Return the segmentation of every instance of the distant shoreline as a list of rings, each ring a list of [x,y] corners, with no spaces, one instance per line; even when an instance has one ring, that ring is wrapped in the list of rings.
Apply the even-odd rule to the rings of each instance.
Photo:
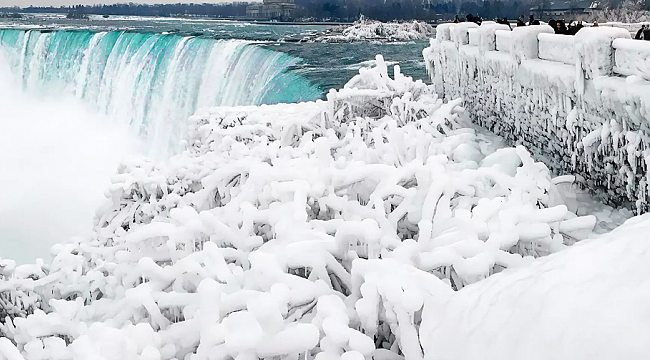
[[[263,25],[328,25],[332,26],[351,25],[354,23],[350,22],[281,22],[265,21],[239,20],[243,22],[248,22]],[[238,20],[233,20],[236,21]]]
[[[112,18],[117,17],[134,17],[146,19],[163,20],[179,20],[202,21],[224,21],[243,22],[264,25],[290,25],[323,26],[349,26],[354,24],[354,22],[338,21],[333,22],[325,21],[279,21],[263,20],[241,17],[227,17],[219,18],[192,16],[177,16],[163,17],[143,15],[108,15]],[[22,12],[18,11],[17,13],[24,15],[34,15],[38,14],[47,15],[63,15],[62,13],[54,12],[44,12],[40,13],[34,12]],[[92,20],[90,21],[105,20],[110,21],[109,18],[101,19],[89,19],[69,19],[72,20]],[[436,27],[437,23],[426,21],[429,25]],[[88,14],[86,15],[100,17],[103,15],[95,14]],[[17,21],[21,19],[13,19]]]

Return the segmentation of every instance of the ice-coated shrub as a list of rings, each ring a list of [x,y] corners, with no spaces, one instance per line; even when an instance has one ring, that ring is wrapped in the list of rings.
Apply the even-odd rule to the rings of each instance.
[[[362,16],[359,20],[355,21],[352,25],[336,27],[323,32],[304,37],[302,41],[313,42],[344,43],[366,41],[399,42],[421,39],[425,39],[434,32],[434,27],[425,22],[416,20],[399,22],[390,22],[386,23],[369,19]]]
[[[471,127],[459,100],[443,103],[430,86],[401,75],[397,66],[391,78],[381,56],[373,69],[363,69],[341,90],[329,92],[327,101],[297,104],[203,109],[192,117],[185,152],[162,163],[139,158],[125,161],[112,179],[106,205],[97,213],[94,236],[55,246],[52,264],[3,270],[0,294],[28,296],[30,308],[13,308],[0,329],[11,342],[0,342],[0,358],[106,360],[313,358],[324,359],[422,359],[424,355],[418,331],[426,302],[442,302],[458,290],[508,268],[519,267],[586,237],[594,226],[594,217],[578,217],[567,209],[546,166],[533,160],[524,147],[495,149],[493,144]]]

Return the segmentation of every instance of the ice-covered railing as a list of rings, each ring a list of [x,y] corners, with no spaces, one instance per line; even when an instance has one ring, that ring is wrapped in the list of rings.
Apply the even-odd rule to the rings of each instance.
[[[498,30],[495,32],[496,42],[496,50],[500,51],[509,52],[510,52],[511,45],[512,39],[512,32],[509,30]]]
[[[574,36],[569,36],[557,34],[543,33],[539,33],[538,38],[539,44],[538,55],[540,59],[552,61],[561,62],[568,64],[575,64],[574,50],[575,46]]]
[[[500,24],[487,23],[476,29],[467,29],[454,24],[441,25],[430,47],[423,51],[427,68],[437,92],[447,99],[463,98],[465,107],[474,121],[500,134],[513,143],[524,144],[558,173],[572,172],[578,174],[578,181],[592,190],[604,201],[644,211],[648,209],[648,144],[650,140],[645,131],[650,117],[650,66],[648,62],[650,46],[647,42],[630,40],[629,31],[619,27],[596,27],[584,28],[574,36],[555,35],[548,25],[517,27],[510,32]],[[451,41],[451,34],[462,32],[479,39],[466,43]]]
[[[468,33],[469,43],[471,45],[478,46],[480,40],[478,30],[475,28],[471,28],[473,29],[468,29]]]
[[[650,22],[644,21],[646,22],[623,23],[625,22],[609,22],[599,23],[599,26],[612,27],[622,28],[632,33],[636,33],[643,25],[650,25]]]
[[[626,76],[637,76],[645,80],[650,80],[650,43],[627,39],[615,39],[612,45],[615,50],[615,64],[613,71],[618,74]]]
[[[53,263],[17,266],[5,260],[1,264],[0,299],[11,305],[0,323],[0,359],[93,359],[118,360],[315,358],[320,359],[423,359],[423,345],[418,333],[425,303],[445,301],[453,293],[505,269],[530,265],[534,258],[559,251],[589,235],[596,218],[572,213],[557,188],[560,184],[573,182],[571,177],[552,178],[545,164],[535,162],[524,147],[496,149],[488,139],[468,126],[467,115],[458,100],[443,103],[429,86],[401,75],[397,65],[391,78],[381,56],[374,69],[363,69],[342,90],[329,92],[327,101],[274,106],[226,107],[200,110],[192,119],[186,151],[162,164],[139,158],[124,162],[112,180],[107,203],[97,214],[94,236],[55,246]]]

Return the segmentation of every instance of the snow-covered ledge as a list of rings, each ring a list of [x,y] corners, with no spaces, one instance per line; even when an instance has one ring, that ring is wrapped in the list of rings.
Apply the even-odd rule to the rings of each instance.
[[[512,143],[523,144],[557,173],[576,172],[580,181],[608,203],[632,207],[642,212],[648,211],[650,147],[648,132],[650,111],[650,42],[632,41],[628,30],[612,27],[584,28],[575,37],[554,35],[549,25],[519,27],[508,33],[492,24],[475,29],[449,24],[423,52],[429,73],[437,92],[447,99],[462,98],[474,121],[502,136]],[[455,38],[470,40],[452,42],[451,33]]]

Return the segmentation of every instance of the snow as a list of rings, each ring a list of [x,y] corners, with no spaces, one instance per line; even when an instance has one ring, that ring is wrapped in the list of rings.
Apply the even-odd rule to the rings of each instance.
[[[645,215],[629,221],[609,234],[577,244],[564,251],[536,260],[527,267],[506,270],[485,280],[452,294],[441,306],[433,301],[425,306],[420,331],[427,360],[456,358],[461,359],[538,359],[542,360],[565,359],[646,359],[649,346],[646,339],[650,336],[647,319],[650,314],[650,265],[650,245],[645,234],[650,230],[650,217]]]
[[[623,206],[638,212],[646,211],[648,199],[646,145],[650,140],[645,133],[645,121],[650,113],[650,99],[647,95],[649,74],[645,59],[647,45],[642,41],[632,41],[628,30],[612,27],[596,27],[584,28],[575,36],[554,35],[547,25],[517,27],[508,33],[506,29],[495,31],[493,23],[476,29],[480,45],[457,45],[440,34],[423,52],[427,68],[436,91],[447,100],[463,98],[463,105],[474,122],[504,137],[508,143],[525,145],[535,158],[541,160],[556,174],[575,173],[577,183],[595,192],[599,199],[615,207]],[[483,46],[493,41],[493,30],[497,47]]]
[[[499,24],[486,22],[478,28],[479,36],[479,48],[483,51],[491,51],[496,50],[496,39],[495,32],[498,30],[505,30],[510,31],[510,26],[503,24]]]
[[[575,36],[567,36],[558,34],[544,33],[540,33],[537,37],[539,41],[539,51],[534,54],[539,56],[540,59],[552,61],[557,61],[572,65],[575,64],[574,52],[575,40],[574,42]]]
[[[644,42],[628,39],[615,39],[613,42],[613,46],[615,50],[615,65],[613,69],[614,72],[625,76],[637,76],[644,80],[650,80],[650,65],[647,60],[650,53],[650,44]]]
[[[547,25],[532,25],[534,26],[519,27],[515,27],[512,33],[512,47],[511,52],[513,56],[518,63],[522,63],[525,60],[537,59],[539,54],[538,47],[538,39],[541,34],[552,34],[553,31],[551,27]]]
[[[650,349],[650,344],[642,341],[648,316],[648,244],[641,238],[649,219],[637,218],[612,234],[599,237],[593,232],[626,216],[604,207],[599,217],[586,213],[572,187],[576,176],[554,177],[546,164],[535,161],[525,146],[504,147],[502,139],[473,126],[460,98],[445,102],[434,92],[435,87],[402,75],[397,64],[390,75],[385,59],[378,55],[372,68],[363,68],[342,89],[329,91],[326,101],[266,106],[202,108],[191,118],[184,152],[164,162],[129,157],[112,177],[106,204],[97,211],[92,235],[53,246],[54,260],[19,266],[0,258],[0,359],[79,360],[256,359],[267,358],[421,360],[443,358],[527,358],[549,354],[559,359],[611,355],[615,350],[633,360]],[[618,135],[620,126],[613,124],[587,140],[589,146]],[[497,56],[485,61],[496,72],[503,58]],[[640,140],[627,132],[628,146]],[[627,323],[636,333],[627,335]],[[570,320],[586,320],[575,326]]]
[[[345,43],[363,41],[372,41],[401,42],[427,38],[434,32],[434,28],[427,23],[415,20],[411,21],[384,23],[363,17],[350,26],[329,29],[323,33],[320,33],[303,38],[302,41],[312,42]]]
[[[612,41],[618,38],[629,39],[630,35],[628,31],[618,28],[599,27],[595,28],[584,28],[575,35],[575,42],[577,58],[576,67],[578,73],[577,78],[593,79],[599,76],[606,76],[611,74],[613,68],[612,59],[614,56],[614,51],[612,47]]]

